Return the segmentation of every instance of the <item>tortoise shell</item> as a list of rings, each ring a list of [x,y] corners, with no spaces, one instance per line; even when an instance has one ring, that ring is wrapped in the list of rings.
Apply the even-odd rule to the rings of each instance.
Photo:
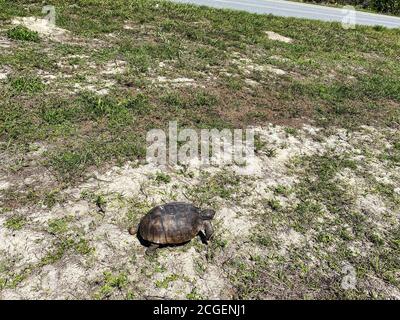
[[[199,214],[200,212],[199,208],[195,207],[194,205],[182,202],[173,202],[164,205],[156,206],[145,215],[141,220],[139,226],[139,235],[145,240],[152,243],[161,244],[178,244],[186,242],[195,237],[199,232],[202,226],[202,221]]]

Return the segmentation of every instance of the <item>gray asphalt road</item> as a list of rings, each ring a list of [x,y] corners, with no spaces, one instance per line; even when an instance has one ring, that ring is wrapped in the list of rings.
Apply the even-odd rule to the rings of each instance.
[[[248,11],[249,12],[263,14],[272,14],[278,16],[293,17],[329,21],[343,22],[343,19],[347,17],[347,22],[354,17],[355,24],[366,25],[379,25],[391,28],[400,28],[400,17],[395,17],[370,13],[357,11],[352,13],[341,8],[336,8],[300,3],[282,0],[171,0],[175,2],[186,3],[209,6],[217,8],[225,8]]]

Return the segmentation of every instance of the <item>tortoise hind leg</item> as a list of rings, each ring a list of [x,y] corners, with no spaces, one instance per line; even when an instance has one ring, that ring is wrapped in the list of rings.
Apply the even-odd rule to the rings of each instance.
[[[147,249],[145,252],[146,255],[149,256],[153,256],[158,248],[159,248],[159,245],[157,244],[151,244]]]
[[[137,226],[133,226],[129,228],[128,231],[131,235],[135,235],[138,231],[138,227]]]

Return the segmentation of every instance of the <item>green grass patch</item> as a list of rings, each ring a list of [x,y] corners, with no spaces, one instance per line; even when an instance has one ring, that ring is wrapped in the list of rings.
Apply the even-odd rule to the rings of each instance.
[[[10,86],[15,93],[27,93],[32,94],[36,93],[41,92],[45,89],[45,84],[37,77],[24,76],[20,76],[20,77],[11,78],[9,81]]]
[[[171,177],[169,175],[162,172],[157,172],[156,175],[155,180],[159,183],[163,183],[167,184],[167,183],[171,182]]]
[[[7,36],[11,39],[15,40],[28,41],[38,42],[39,40],[39,36],[38,32],[30,30],[27,27],[18,25],[12,28],[7,31]]]
[[[121,290],[126,287],[128,283],[127,274],[123,272],[116,274],[106,271],[108,272],[104,272],[104,277],[102,281],[103,283],[99,290],[95,293],[95,299],[100,299],[98,300],[104,299],[108,297],[116,290]]]
[[[22,229],[25,224],[26,224],[26,220],[24,217],[20,216],[15,216],[8,218],[5,223],[4,226],[9,229],[15,231]]]
[[[175,274],[172,274],[166,277],[162,280],[157,280],[155,284],[157,288],[164,288],[164,289],[168,288],[168,287],[170,283],[175,281],[179,279],[179,275]]]
[[[66,217],[64,218],[54,219],[48,222],[48,232],[52,233],[53,234],[62,234],[68,231],[68,224],[71,219],[71,218]]]

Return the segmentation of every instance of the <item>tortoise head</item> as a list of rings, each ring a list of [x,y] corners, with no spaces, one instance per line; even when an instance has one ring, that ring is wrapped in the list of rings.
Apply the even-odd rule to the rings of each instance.
[[[201,219],[206,220],[212,220],[214,218],[215,212],[214,210],[210,209],[200,210],[200,215]]]

